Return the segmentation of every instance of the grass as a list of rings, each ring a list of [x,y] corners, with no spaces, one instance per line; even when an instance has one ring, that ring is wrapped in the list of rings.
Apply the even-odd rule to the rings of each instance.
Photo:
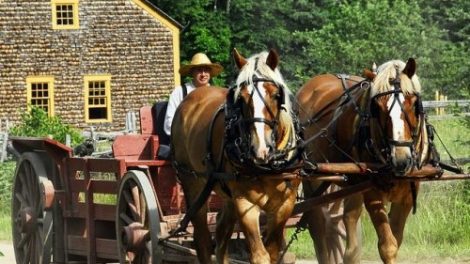
[[[425,256],[430,258],[435,257],[463,257],[470,258],[470,181],[452,181],[450,182],[435,182],[423,183],[418,198],[418,207],[417,214],[409,217],[405,231],[405,239],[399,253],[399,259],[418,260]],[[456,158],[470,157],[470,127],[464,125],[463,119],[446,119],[448,120],[432,121],[439,135],[452,154]],[[10,210],[11,184],[15,166],[15,162],[7,162],[0,165],[0,240],[11,240],[11,221]],[[367,214],[363,214],[362,220],[363,252],[363,258],[379,260],[378,252],[376,248],[377,238]],[[297,240],[291,246],[290,251],[294,252],[298,258],[314,258],[312,241],[307,231],[303,231],[299,235]],[[436,137],[435,141],[443,160],[449,159],[442,146]],[[288,229],[288,240],[294,230]],[[113,201],[113,198],[106,197],[102,200]],[[466,164],[467,171],[470,164]]]
[[[409,216],[405,230],[404,241],[399,252],[398,260],[416,261],[421,263],[430,262],[436,258],[470,258],[470,181],[445,181],[441,182],[426,182],[422,184],[418,195],[417,214]],[[437,121],[431,121],[444,144],[454,158],[470,158],[470,126],[464,124],[469,120],[459,119],[449,119]],[[364,213],[361,218],[362,224],[362,236],[363,240],[362,251],[363,260],[380,260],[377,248],[377,237],[375,231],[368,215]],[[313,243],[307,231],[303,231],[292,245],[290,251],[294,252],[298,258],[313,259],[314,255]],[[443,160],[449,160],[449,156],[446,152],[443,145],[436,136],[434,141]],[[468,174],[470,164],[459,164]],[[290,239],[293,229],[288,231],[288,239]]]
[[[470,183],[461,181],[453,181],[451,182],[427,182],[422,184],[420,192],[418,196],[418,205],[417,214],[409,216],[405,230],[404,241],[399,252],[399,260],[416,261],[422,262],[423,258],[428,259],[432,259],[448,257],[459,259],[464,258],[470,259]],[[362,258],[368,260],[380,260],[377,248],[377,238],[375,231],[367,213],[364,213],[361,218],[362,224]],[[289,250],[295,253],[298,258],[305,259],[310,259],[314,258],[313,244],[308,231],[302,231]],[[290,239],[293,229],[288,232],[288,239]]]

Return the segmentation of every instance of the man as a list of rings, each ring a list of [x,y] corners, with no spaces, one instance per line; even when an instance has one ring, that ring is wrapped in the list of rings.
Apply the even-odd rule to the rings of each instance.
[[[222,72],[223,68],[220,64],[211,62],[205,53],[196,53],[192,58],[190,64],[183,65],[178,72],[183,76],[192,76],[192,81],[184,84],[181,86],[176,87],[170,95],[164,123],[164,130],[167,135],[171,135],[171,126],[175,112],[177,108],[187,94],[188,94],[200,87],[209,86],[210,79],[218,75]]]

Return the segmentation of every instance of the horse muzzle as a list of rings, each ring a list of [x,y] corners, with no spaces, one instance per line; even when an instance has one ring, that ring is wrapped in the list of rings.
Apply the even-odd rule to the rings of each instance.
[[[395,147],[395,148],[394,152],[392,149],[392,152],[391,161],[394,172],[399,176],[406,176],[407,172],[408,174],[414,166],[415,165],[409,148],[401,147]]]

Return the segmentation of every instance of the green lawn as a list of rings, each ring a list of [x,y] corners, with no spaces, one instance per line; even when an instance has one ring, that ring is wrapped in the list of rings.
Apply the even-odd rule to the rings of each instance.
[[[446,256],[470,258],[470,181],[450,181],[448,182],[430,182],[422,184],[422,188],[418,196],[418,206],[417,215],[410,215],[405,231],[405,239],[398,257],[405,258],[409,260],[422,258],[423,256],[430,257],[437,257]],[[445,120],[433,122],[440,136],[455,158],[470,158],[470,128],[456,119]],[[15,166],[15,162],[8,162],[0,165],[0,240],[11,240],[11,221],[10,210],[11,184]],[[363,246],[363,255],[365,259],[379,259],[376,247],[377,238],[367,215],[365,213],[362,218]],[[307,231],[303,231],[299,236],[299,240],[295,241],[290,250],[294,252],[298,258],[313,258],[313,245]],[[443,159],[449,159],[442,146],[436,138],[436,143]],[[470,163],[463,166],[468,170]],[[289,229],[288,235],[292,233],[293,229]]]
[[[421,189],[418,195],[417,214],[409,216],[405,231],[404,241],[399,252],[399,259],[410,261],[416,260],[422,263],[423,258],[432,259],[437,257],[470,258],[470,180],[462,181],[426,182],[421,185]],[[448,150],[454,158],[470,158],[470,127],[465,124],[465,120],[461,119],[449,119],[438,121],[431,121]],[[377,248],[377,237],[368,216],[365,212],[362,216],[362,227],[363,247],[362,253],[363,259],[380,260]],[[307,230],[299,234],[299,239],[293,243],[291,250],[300,258],[313,258],[314,252],[312,242]],[[435,141],[442,160],[448,160],[449,156],[436,136]],[[469,173],[470,164],[460,164]],[[289,230],[289,239],[293,230]]]

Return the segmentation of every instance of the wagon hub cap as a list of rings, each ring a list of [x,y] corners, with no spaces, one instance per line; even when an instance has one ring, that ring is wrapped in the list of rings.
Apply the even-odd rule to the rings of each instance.
[[[129,225],[124,227],[121,234],[122,239],[122,243],[124,247],[127,251],[132,251],[136,252],[141,250],[145,248],[145,244],[149,239],[149,230],[144,228],[142,224],[138,222],[134,222]]]
[[[26,207],[19,211],[15,220],[15,223],[20,231],[23,233],[30,233],[34,231],[37,223],[37,220],[31,207]]]

